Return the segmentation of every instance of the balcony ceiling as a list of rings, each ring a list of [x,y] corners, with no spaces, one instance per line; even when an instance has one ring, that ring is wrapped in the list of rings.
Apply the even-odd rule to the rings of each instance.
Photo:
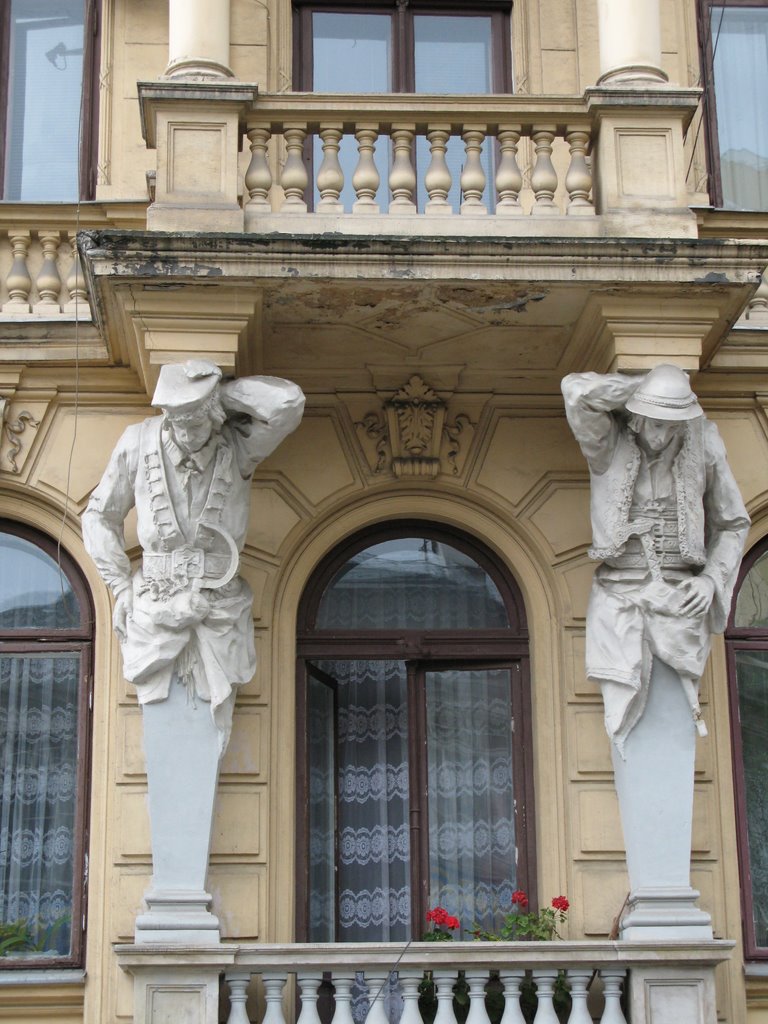
[[[555,388],[562,374],[578,369],[606,370],[613,364],[616,337],[641,346],[670,334],[702,347],[702,366],[708,365],[753,292],[768,258],[768,245],[720,240],[417,238],[314,236],[218,236],[99,231],[81,235],[80,244],[98,322],[113,362],[134,367],[149,391],[161,361],[201,353],[195,341],[228,349],[237,373],[260,372],[296,378],[304,387],[322,392],[400,386],[406,370],[423,375],[433,386],[486,391]],[[186,332],[188,349],[178,348],[179,330]]]

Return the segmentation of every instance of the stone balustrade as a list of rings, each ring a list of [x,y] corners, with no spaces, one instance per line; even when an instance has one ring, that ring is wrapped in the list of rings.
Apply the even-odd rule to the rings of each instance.
[[[223,973],[229,992],[228,1024],[287,1024],[298,1019],[301,1024],[361,1024],[423,1024],[419,1004],[420,987],[426,977],[434,987],[435,1024],[455,1024],[454,987],[461,976],[469,1004],[466,1024],[525,1024],[520,1008],[521,986],[535,986],[538,1003],[534,1024],[625,1024],[626,1020],[658,1024],[671,1020],[669,1007],[677,1007],[677,1019],[688,1024],[716,1024],[714,968],[728,958],[734,943],[669,941],[643,942],[585,941],[497,943],[464,941],[447,943],[313,944],[223,944],[217,947],[176,947],[150,944],[116,946],[119,964],[133,976],[141,1005],[152,1006],[155,992],[178,993],[178,1008],[184,1006],[185,993],[192,992],[190,1005],[198,1006],[203,990],[208,991],[207,1013],[190,1015],[190,1020],[220,1021],[219,976]],[[565,1010],[554,990],[569,990]],[[151,1012],[141,1024],[156,1024]]]
[[[259,97],[246,129],[252,155],[244,179],[245,231],[271,230],[277,213],[285,230],[285,216],[312,213],[312,230],[329,227],[329,216],[353,229],[355,217],[387,214],[386,230],[403,217],[402,231],[456,230],[457,218],[491,215],[503,233],[573,234],[573,224],[543,229],[543,218],[580,217],[593,223],[584,233],[595,234],[590,151],[593,131],[585,105],[579,101],[524,97],[449,97],[374,95],[353,101],[347,96],[292,94]],[[300,217],[291,222],[291,230],[303,230]],[[412,216],[423,216],[426,221],[417,228]]]

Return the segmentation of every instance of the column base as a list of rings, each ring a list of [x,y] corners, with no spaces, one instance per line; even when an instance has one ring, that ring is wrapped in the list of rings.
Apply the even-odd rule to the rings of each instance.
[[[666,940],[709,941],[713,939],[713,934],[710,915],[695,905],[700,893],[691,887],[650,887],[632,891],[628,903],[628,912],[621,922],[620,939],[626,941]]]
[[[209,893],[195,891],[174,890],[170,891],[148,891],[144,897],[148,910],[136,918],[135,943],[157,943],[211,946],[220,943],[220,928],[218,918],[209,911],[213,899]]]

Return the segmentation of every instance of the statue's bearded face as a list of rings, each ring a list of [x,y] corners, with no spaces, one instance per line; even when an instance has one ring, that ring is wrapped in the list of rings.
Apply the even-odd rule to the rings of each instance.
[[[662,420],[641,416],[636,416],[636,429],[639,442],[647,450],[653,452],[663,451],[684,429],[684,425],[677,421]]]
[[[190,412],[180,413],[166,411],[166,420],[170,428],[174,440],[178,447],[187,454],[196,452],[205,446],[211,437],[214,429],[214,424],[208,408],[200,408]]]

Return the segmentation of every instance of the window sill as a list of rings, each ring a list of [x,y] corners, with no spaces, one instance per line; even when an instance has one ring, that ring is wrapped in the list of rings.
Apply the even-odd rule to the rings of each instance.
[[[0,987],[19,985],[84,985],[86,974],[83,968],[58,968],[49,970],[44,968],[2,968],[0,972]]]

